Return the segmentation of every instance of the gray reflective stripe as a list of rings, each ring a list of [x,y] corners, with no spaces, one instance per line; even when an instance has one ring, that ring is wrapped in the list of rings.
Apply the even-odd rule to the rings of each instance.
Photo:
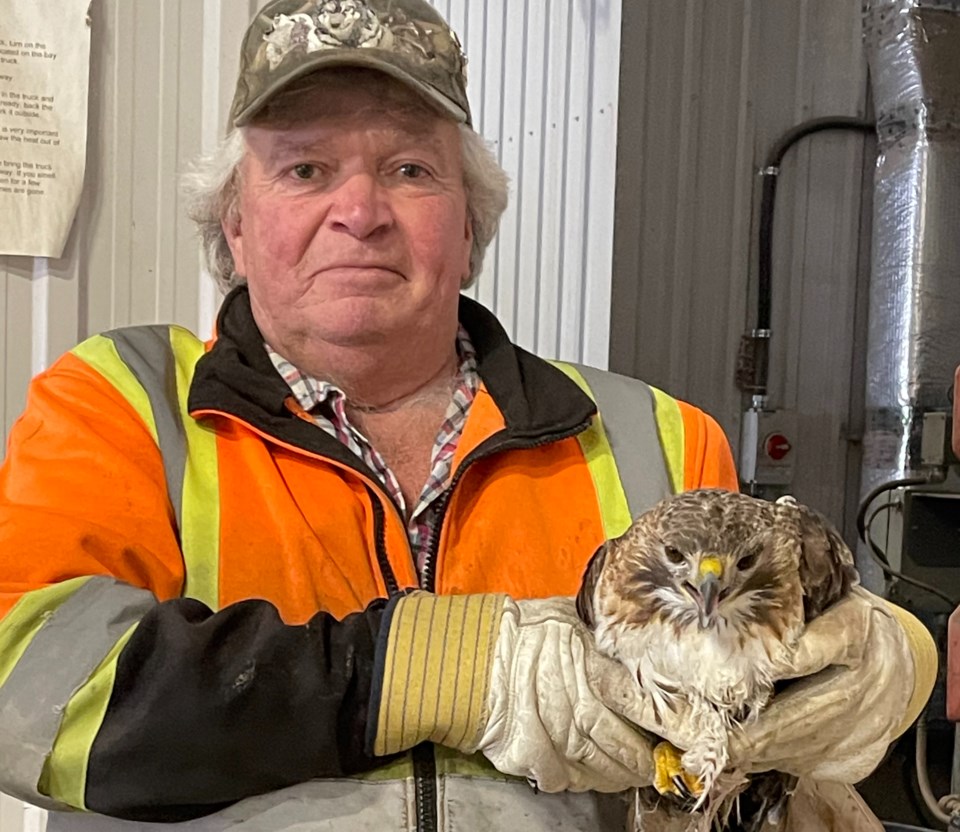
[[[119,356],[132,372],[148,395],[155,422],[160,450],[163,460],[168,494],[174,509],[178,536],[182,527],[182,498],[187,449],[186,438],[179,411],[175,358],[169,339],[169,327],[161,325],[115,330],[103,334],[115,344]]]
[[[640,380],[580,365],[573,364],[589,386],[601,414],[605,433],[614,456],[619,476],[630,510],[631,516],[635,518],[672,492],[669,475],[657,427],[654,395],[649,386]]]
[[[150,592],[104,577],[93,577],[50,614],[0,689],[0,774],[5,790],[14,796],[42,806],[55,805],[38,793],[36,788],[60,727],[65,706],[128,629],[139,621],[157,601]]]
[[[49,817],[47,832],[242,832],[398,832],[415,832],[418,826],[411,780],[385,781],[339,780],[313,781],[265,795],[250,798],[206,818],[174,825],[122,821],[97,815],[56,814]],[[524,782],[506,782],[481,778],[451,776],[442,778],[438,786],[438,832],[498,832],[515,829],[525,832],[622,832],[627,829],[628,801],[621,795],[564,792],[557,794],[538,793]]]

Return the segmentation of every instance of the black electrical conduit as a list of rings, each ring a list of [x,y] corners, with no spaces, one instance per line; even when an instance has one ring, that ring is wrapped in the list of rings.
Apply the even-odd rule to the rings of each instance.
[[[745,336],[745,341],[750,343],[751,347],[743,346],[751,357],[741,356],[741,364],[738,368],[738,386],[745,392],[765,397],[768,383],[767,347],[770,335],[772,302],[772,254],[773,228],[777,183],[783,158],[791,147],[806,136],[828,130],[852,130],[872,133],[875,129],[874,122],[848,116],[833,116],[813,119],[795,126],[782,135],[769,151],[760,174],[763,178],[759,223],[757,301],[756,328],[752,334]]]

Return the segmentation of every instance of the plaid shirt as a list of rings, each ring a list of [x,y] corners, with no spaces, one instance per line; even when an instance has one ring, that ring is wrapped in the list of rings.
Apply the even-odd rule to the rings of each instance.
[[[457,346],[460,363],[452,399],[437,434],[432,451],[431,472],[412,511],[408,511],[398,480],[381,455],[347,418],[345,393],[332,383],[315,378],[301,371],[266,344],[264,345],[272,362],[289,387],[300,405],[309,413],[315,424],[355,453],[378,477],[407,520],[407,532],[418,570],[422,574],[428,549],[439,514],[439,499],[447,488],[454,454],[480,383],[475,350],[465,329],[461,326],[458,331]]]

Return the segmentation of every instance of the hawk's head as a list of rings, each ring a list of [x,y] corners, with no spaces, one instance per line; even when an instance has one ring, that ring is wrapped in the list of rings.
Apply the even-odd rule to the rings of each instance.
[[[803,592],[799,575],[801,551],[799,527],[783,507],[727,491],[705,489],[678,494],[666,499],[636,520],[623,536],[606,544],[601,567],[589,569],[580,595],[581,612],[587,617],[602,618],[606,623],[640,627],[657,619],[671,624],[679,631],[688,627],[700,629],[731,627],[743,631],[756,623],[783,635],[803,624]]]

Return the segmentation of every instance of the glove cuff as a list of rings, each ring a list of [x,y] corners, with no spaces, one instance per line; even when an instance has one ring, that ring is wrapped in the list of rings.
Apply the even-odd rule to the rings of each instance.
[[[493,657],[506,597],[498,594],[437,596],[422,591],[393,599],[384,612],[379,635],[367,736],[367,751],[377,756],[390,755],[429,741],[454,748],[470,747],[484,728]]]
[[[903,630],[913,658],[915,675],[913,692],[909,702],[902,722],[891,739],[898,737],[904,733],[919,716],[930,697],[936,682],[938,670],[938,650],[932,636],[924,624],[907,610],[885,601],[886,605],[896,618]]]

